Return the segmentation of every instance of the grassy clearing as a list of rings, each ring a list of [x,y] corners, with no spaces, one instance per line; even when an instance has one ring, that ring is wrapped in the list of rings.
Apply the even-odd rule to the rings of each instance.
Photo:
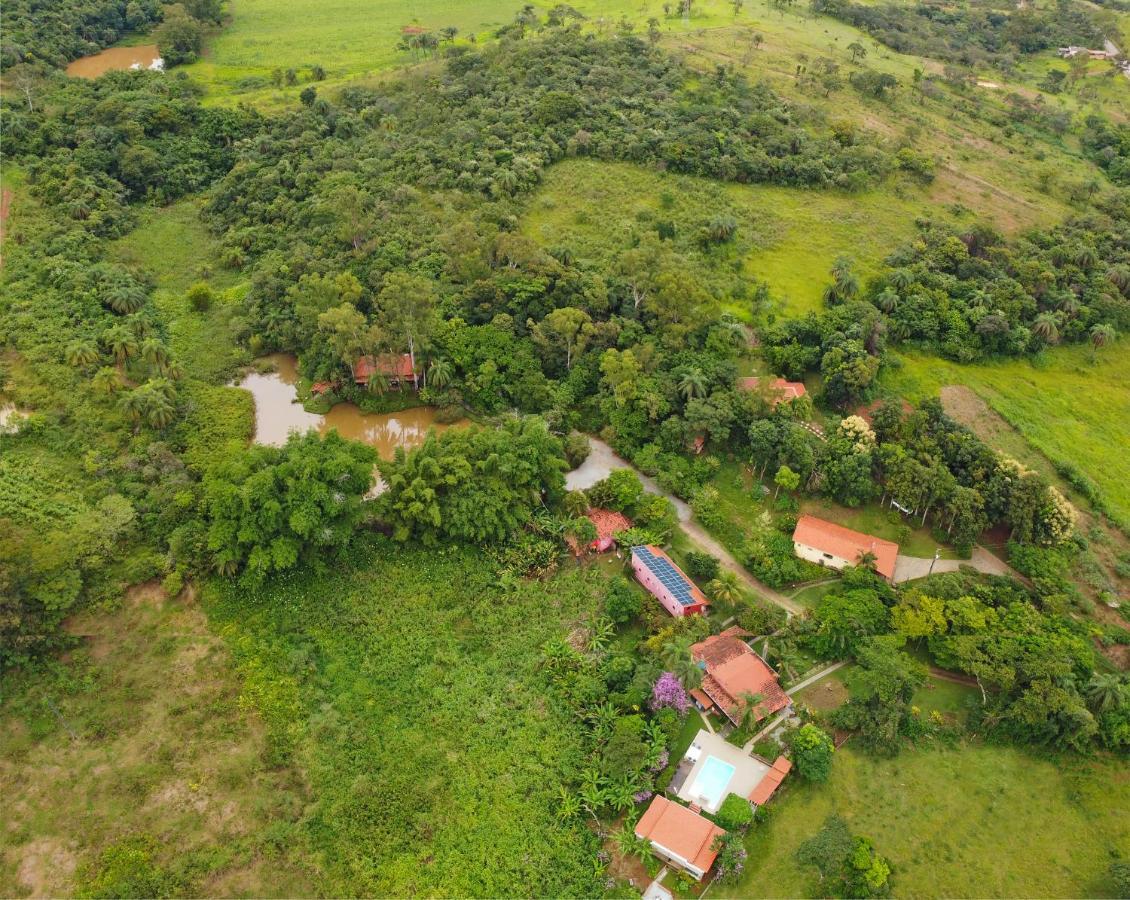
[[[745,878],[731,894],[750,897],[819,896],[816,879],[797,865],[793,856],[800,842],[817,831],[830,813],[843,815],[854,832],[869,836],[894,867],[892,886],[898,897],[974,896],[1105,896],[1104,878],[1114,852],[1130,853],[1130,821],[1122,813],[1130,802],[1130,779],[1117,761],[1052,760],[1029,756],[1012,748],[967,746],[950,749],[908,751],[894,759],[877,759],[854,752],[849,744],[837,753],[830,782],[815,787],[795,779],[774,803],[771,822],[750,832]]]
[[[488,896],[593,894],[591,859],[597,849],[595,836],[581,824],[563,825],[556,817],[558,791],[584,764],[581,722],[545,691],[539,649],[548,638],[565,634],[592,615],[598,572],[573,570],[546,583],[530,582],[504,593],[486,556],[474,549],[408,550],[376,538],[358,550],[351,568],[294,575],[257,593],[220,583],[208,586],[206,608],[236,651],[246,697],[267,723],[269,744],[277,758],[295,760],[307,775],[314,800],[305,812],[301,834],[294,836],[322,859],[326,877],[321,889],[330,894]]]
[[[1125,449],[1130,446],[1130,402],[1126,388],[1130,375],[1130,357],[1124,340],[1100,353],[1093,362],[1088,346],[1056,348],[1033,361],[1013,360],[977,365],[959,365],[932,357],[900,355],[901,366],[884,374],[884,386],[913,400],[935,395],[946,385],[959,384],[972,389],[1049,460],[1069,462],[1097,484],[1110,507],[1122,520],[1130,520],[1130,460]]]
[[[82,643],[57,670],[8,680],[0,710],[0,780],[4,785],[4,813],[0,839],[0,896],[67,896],[90,888],[104,872],[103,857],[139,845],[146,846],[146,865],[177,893],[204,895],[308,895],[316,890],[308,869],[279,839],[292,827],[309,798],[296,772],[288,766],[267,765],[263,724],[241,701],[240,683],[227,648],[208,628],[204,615],[190,600],[165,602],[158,589],[148,586],[133,590],[117,611],[93,610],[76,617],[68,628]],[[145,895],[146,887],[126,881],[109,884],[110,893]]]
[[[728,272],[767,282],[783,313],[793,315],[819,308],[831,265],[840,254],[851,255],[861,276],[871,275],[892,247],[913,234],[913,221],[925,208],[917,201],[878,191],[859,194],[767,186],[727,185],[705,179],[666,174],[626,164],[571,159],[551,168],[528,206],[521,230],[546,246],[569,246],[581,260],[604,263],[631,247],[637,234],[653,229],[658,219],[674,221],[687,246],[679,248],[705,273]],[[739,221],[738,246],[709,253],[699,250],[692,239],[700,227],[722,209]]]

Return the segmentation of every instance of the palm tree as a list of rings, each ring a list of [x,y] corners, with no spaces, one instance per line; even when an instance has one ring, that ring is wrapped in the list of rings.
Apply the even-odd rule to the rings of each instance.
[[[675,674],[688,689],[697,687],[703,676],[703,671],[691,656],[690,647],[694,640],[688,636],[676,636],[662,646],[660,654],[665,668]]]
[[[140,345],[140,353],[145,362],[159,371],[164,370],[170,360],[170,355],[167,347],[159,340],[155,338],[148,338]]]
[[[1090,331],[1090,338],[1093,348],[1097,350],[1114,341],[1117,336],[1115,329],[1110,324],[1095,324]]]
[[[76,340],[69,345],[66,350],[66,360],[69,365],[78,368],[83,368],[95,364],[99,358],[98,350],[95,344],[88,340]]]
[[[450,383],[453,375],[451,365],[445,358],[436,358],[431,363],[428,370],[428,378],[431,385],[438,389],[443,389]]]
[[[883,312],[890,314],[896,310],[900,300],[899,296],[892,288],[886,288],[880,293],[876,299],[876,303]]]
[[[758,712],[760,705],[765,699],[762,694],[745,691],[740,693],[738,698],[741,703],[741,716],[739,722],[739,729],[748,732],[759,720]]]
[[[1033,323],[1032,332],[1048,343],[1056,343],[1059,339],[1060,334],[1059,329],[1059,320],[1056,314],[1049,312],[1043,312],[1038,315]]]
[[[146,405],[145,396],[138,388],[123,395],[118,402],[119,409],[128,415],[136,425],[140,424],[146,410]]]
[[[739,580],[737,574],[730,570],[722,570],[707,586],[712,599],[731,608],[740,601],[742,595]]]
[[[1085,271],[1089,271],[1097,266],[1099,262],[1099,257],[1095,249],[1088,245],[1083,245],[1074,254],[1073,262],[1077,266]]]
[[[129,330],[119,326],[111,329],[104,334],[102,340],[106,347],[114,357],[119,368],[123,367],[128,359],[136,355],[138,351],[137,340]]]
[[[1107,277],[1111,282],[1121,293],[1126,294],[1130,289],[1130,268],[1124,264],[1120,264],[1112,267],[1107,271]]]
[[[145,419],[152,428],[163,429],[172,424],[175,419],[175,409],[172,403],[158,392],[154,391],[148,393],[145,397]]]
[[[707,391],[707,384],[705,376],[699,368],[695,367],[688,370],[682,377],[677,388],[686,401],[696,397],[704,397]]]
[[[827,303],[832,304],[853,299],[858,294],[860,287],[859,280],[852,270],[851,260],[843,255],[835,260],[831,272],[833,282],[825,289],[824,298]]]
[[[1072,291],[1065,291],[1057,300],[1056,305],[1059,311],[1063,313],[1065,317],[1070,318],[1074,317],[1079,311],[1082,305],[1077,295]]]
[[[1090,707],[1096,712],[1106,712],[1117,707],[1124,701],[1127,691],[1127,687],[1120,674],[1095,674],[1084,687],[1084,694]]]
[[[905,268],[896,268],[891,271],[888,278],[893,289],[898,292],[902,292],[908,289],[914,284],[915,280],[913,273],[909,270]]]
[[[717,243],[723,243],[732,239],[736,233],[739,224],[733,217],[722,214],[717,214],[710,219],[707,225],[707,233],[710,239]]]
[[[94,375],[91,381],[92,386],[96,392],[108,396],[117,392],[124,384],[121,372],[116,368],[108,366],[99,369]]]
[[[382,396],[389,391],[390,383],[388,376],[384,373],[378,370],[374,369],[370,375],[366,385],[366,390],[379,396]]]
[[[103,298],[103,303],[115,312],[122,315],[133,314],[142,308],[146,301],[146,293],[138,286],[119,282],[108,289]]]
[[[865,568],[873,571],[877,562],[877,555],[871,551],[862,551],[857,558],[857,565],[861,568]]]
[[[566,511],[571,517],[576,518],[584,516],[590,510],[590,505],[588,497],[583,491],[578,490],[569,492],[565,495],[564,502],[564,506]]]

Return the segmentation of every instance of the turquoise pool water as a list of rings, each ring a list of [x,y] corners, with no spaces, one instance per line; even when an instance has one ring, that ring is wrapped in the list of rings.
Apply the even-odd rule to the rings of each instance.
[[[690,793],[695,797],[701,797],[703,801],[701,805],[713,811],[720,806],[726,794],[726,789],[735,771],[736,767],[710,755],[704,763],[698,774],[693,787]]]

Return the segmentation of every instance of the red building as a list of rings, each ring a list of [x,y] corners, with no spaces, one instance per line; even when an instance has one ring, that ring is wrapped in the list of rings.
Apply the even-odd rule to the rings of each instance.
[[[705,612],[709,605],[709,600],[687,575],[677,566],[663,550],[654,545],[632,547],[632,568],[637,579],[644,588],[654,595],[671,615],[678,617]]]
[[[739,725],[748,705],[747,696],[760,697],[755,713],[758,721],[788,706],[792,702],[779,685],[776,672],[743,640],[751,634],[739,627],[735,626],[691,646],[690,650],[692,658],[705,672],[700,689],[714,706],[735,725]]]
[[[632,523],[628,518],[618,511],[600,508],[592,508],[585,515],[593,524],[596,529],[597,537],[590,542],[587,549],[596,552],[604,552],[611,549],[615,544],[615,535],[631,527]],[[568,542],[578,556],[582,551],[575,541],[570,538]]]
[[[750,391],[766,391],[769,395],[771,405],[775,407],[781,403],[791,401],[806,396],[807,392],[804,384],[799,382],[790,382],[780,378],[770,379],[753,376],[738,379],[738,387],[743,390]]]
[[[796,525],[793,537],[795,554],[799,557],[818,564],[837,569],[858,565],[868,553],[874,558],[874,568],[877,573],[888,580],[893,580],[899,549],[896,543],[882,539],[806,514],[801,516]]]
[[[378,372],[384,376],[390,385],[401,387],[408,382],[415,389],[419,390],[420,372],[413,367],[413,361],[410,354],[384,354],[376,356],[368,355],[359,358],[353,368],[355,383],[362,386],[367,385],[374,374]]]
[[[696,879],[701,880],[712,866],[718,854],[714,846],[717,838],[726,835],[725,831],[703,816],[660,795],[656,795],[634,828],[637,837],[648,840],[657,856],[685,871]]]

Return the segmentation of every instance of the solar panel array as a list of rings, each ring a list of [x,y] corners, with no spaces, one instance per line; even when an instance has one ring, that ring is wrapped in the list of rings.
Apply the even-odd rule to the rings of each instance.
[[[639,556],[663,586],[669,590],[682,606],[693,605],[699,601],[692,595],[693,584],[666,558],[655,554],[647,546],[639,546],[632,549]]]

